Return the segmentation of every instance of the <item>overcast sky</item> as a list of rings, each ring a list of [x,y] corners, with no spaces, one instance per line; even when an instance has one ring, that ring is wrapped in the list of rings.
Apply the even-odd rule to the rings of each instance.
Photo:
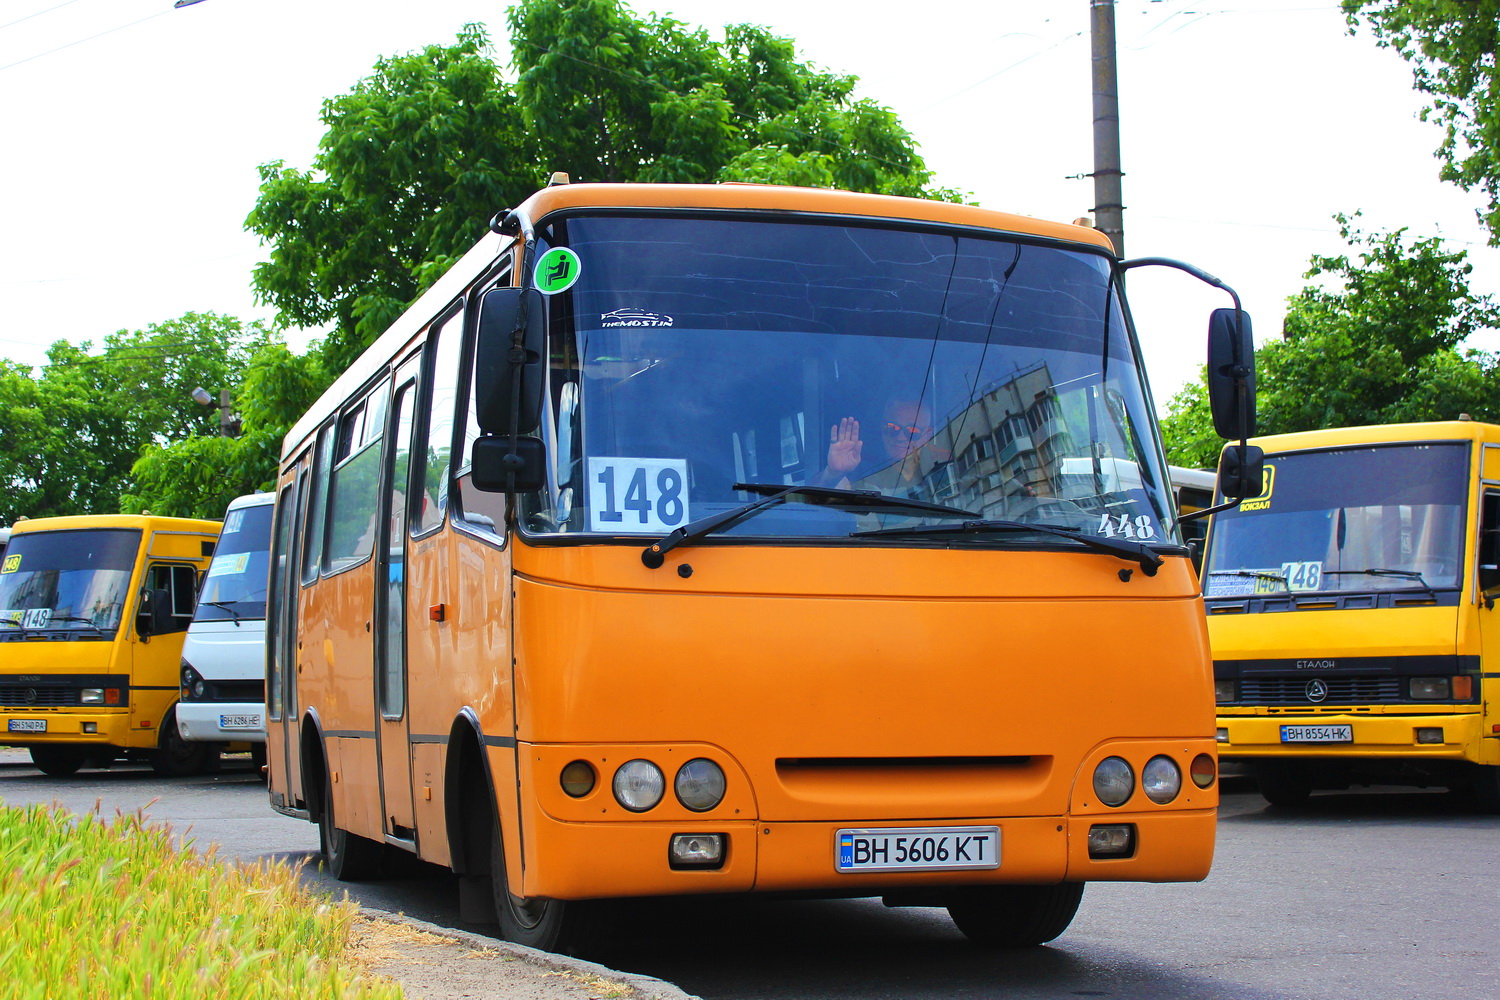
[[[506,63],[504,3],[471,0],[208,0],[174,11],[171,0],[0,0],[0,108],[7,140],[0,166],[0,356],[38,365],[54,339],[99,343],[105,335],[198,311],[270,319],[249,290],[250,270],[267,252],[242,227],[257,195],[256,165],[273,160],[309,167],[321,135],[320,102],[348,90],[380,57],[452,40],[465,21],[487,24]],[[1343,250],[1332,214],[1362,210],[1367,227],[1443,236],[1471,253],[1474,289],[1489,293],[1500,280],[1500,258],[1473,217],[1480,199],[1437,180],[1439,128],[1419,121],[1409,66],[1365,32],[1349,37],[1336,3],[1289,0],[1118,0],[1118,21],[1126,248],[1131,256],[1162,255],[1194,262],[1238,288],[1255,320],[1257,339],[1278,335],[1286,297],[1301,289],[1309,255]],[[636,12],[660,11],[717,33],[725,24],[753,20],[795,40],[802,58],[861,79],[859,94],[892,108],[916,138],[938,183],[968,191],[985,207],[1067,221],[1093,206],[1092,167],[1089,0],[959,0],[927,5],[827,0],[663,0],[631,4]],[[1201,364],[1207,313],[1226,299],[1177,273],[1137,271],[1130,285],[1156,402],[1161,405]]]

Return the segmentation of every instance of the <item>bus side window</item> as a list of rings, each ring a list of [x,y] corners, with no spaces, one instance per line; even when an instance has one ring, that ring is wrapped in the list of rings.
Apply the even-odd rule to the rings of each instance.
[[[185,631],[191,622],[195,606],[198,580],[197,572],[192,566],[155,564],[149,567],[146,580],[146,589],[152,595],[147,603],[153,605],[153,635]],[[164,610],[156,610],[154,606],[160,601]]]
[[[319,559],[323,549],[326,486],[332,461],[333,434],[331,424],[321,428],[318,434],[314,465],[309,484],[309,493],[303,528],[303,537],[301,583],[306,587],[317,579]]]
[[[430,388],[426,451],[413,462],[421,469],[421,494],[411,519],[413,535],[422,535],[442,525],[448,504],[454,419],[462,340],[463,313],[459,311],[432,332],[432,371],[428,383]]]
[[[1479,544],[1479,587],[1482,592],[1488,592],[1500,586],[1500,492],[1486,491],[1483,497]]]
[[[325,570],[330,573],[341,571],[367,559],[373,551],[378,525],[381,446],[390,385],[388,378],[343,416],[339,422],[333,469],[329,489],[328,524],[325,534]]]

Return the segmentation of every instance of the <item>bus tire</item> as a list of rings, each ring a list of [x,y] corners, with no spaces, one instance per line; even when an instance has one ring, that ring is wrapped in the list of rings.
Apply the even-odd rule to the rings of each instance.
[[[1053,940],[1064,932],[1073,920],[1081,901],[1085,883],[1062,883],[1053,885],[1018,885],[969,887],[948,904],[949,915],[962,933],[974,944],[989,948],[1016,948],[1037,946]]]
[[[339,881],[361,881],[375,876],[380,872],[383,849],[381,844],[339,828],[336,823],[333,802],[332,783],[326,771],[322,783],[322,802],[318,820],[320,847],[325,869]]]
[[[30,756],[34,765],[46,775],[54,777],[63,777],[73,774],[86,764],[90,758],[88,748],[72,746],[46,746],[38,745],[30,747]]]
[[[1282,770],[1270,770],[1256,773],[1256,782],[1260,794],[1270,805],[1280,808],[1297,808],[1307,803],[1312,791],[1311,782],[1293,772]]]
[[[157,749],[151,754],[150,765],[156,774],[166,777],[178,777],[202,774],[215,769],[219,759],[220,744],[188,741],[182,738],[176,722],[175,707],[170,709],[161,724]]]
[[[491,838],[490,879],[499,934],[502,939],[541,950],[572,955],[589,942],[596,903],[575,901],[526,899],[512,895],[509,890],[497,816]]]
[[[1500,814],[1500,765],[1476,765],[1476,771],[1472,787],[1475,805],[1479,812],[1490,815]]]

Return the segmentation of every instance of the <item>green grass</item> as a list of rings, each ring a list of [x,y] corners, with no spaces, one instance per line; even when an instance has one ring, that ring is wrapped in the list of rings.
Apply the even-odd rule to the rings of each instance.
[[[230,864],[193,850],[190,842],[179,847],[170,827],[147,822],[142,812],[105,819],[42,806],[10,807],[0,803],[0,998],[8,1000],[74,1000],[322,998],[400,1000],[400,986],[364,974],[345,953],[356,905],[312,894],[299,883],[296,870],[282,863]]]

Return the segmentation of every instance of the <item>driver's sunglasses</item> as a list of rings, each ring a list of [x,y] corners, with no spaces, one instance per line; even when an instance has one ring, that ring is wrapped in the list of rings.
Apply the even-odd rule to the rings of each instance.
[[[890,422],[886,422],[884,426],[887,434],[895,435],[900,434],[921,437],[930,434],[933,428],[917,425],[903,425]]]

